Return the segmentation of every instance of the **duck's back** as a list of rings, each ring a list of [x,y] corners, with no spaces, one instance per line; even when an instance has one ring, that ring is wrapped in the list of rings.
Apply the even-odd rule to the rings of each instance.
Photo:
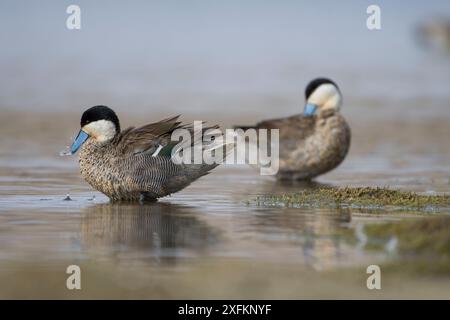
[[[286,118],[269,120],[258,123],[258,128],[279,129],[279,155],[280,159],[279,166],[279,171],[277,175],[278,179],[310,179],[336,168],[343,161],[349,150],[351,133],[348,125],[343,117],[338,113],[332,113],[328,115],[316,116],[310,116],[296,115]]]

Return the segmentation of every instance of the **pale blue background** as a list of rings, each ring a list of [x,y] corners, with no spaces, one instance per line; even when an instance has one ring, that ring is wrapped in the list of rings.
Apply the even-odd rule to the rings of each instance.
[[[222,112],[223,104],[213,102],[231,100],[230,109],[238,99],[256,104],[278,96],[300,99],[307,81],[316,76],[329,76],[336,80],[350,97],[376,98],[382,95],[399,99],[427,97],[445,99],[449,97],[449,63],[443,58],[431,57],[418,48],[414,40],[414,28],[420,21],[436,14],[450,15],[450,1],[273,1],[16,1],[0,1],[0,108],[15,109],[62,110],[81,108],[98,103],[110,104],[129,111],[145,109],[152,105],[180,111],[193,110]],[[82,11],[82,31],[70,31],[66,29],[66,7],[71,4],[78,4]],[[366,27],[366,7],[374,3],[382,8],[382,31],[369,31]]]

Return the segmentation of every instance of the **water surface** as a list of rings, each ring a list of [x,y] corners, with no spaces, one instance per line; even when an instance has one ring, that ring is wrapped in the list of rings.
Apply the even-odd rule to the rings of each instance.
[[[2,155],[0,163],[0,257],[1,298],[41,298],[260,298],[415,297],[449,297],[449,268],[444,266],[443,272],[431,267],[443,257],[435,255],[428,260],[425,268],[414,268],[417,261],[398,252],[395,236],[388,243],[366,235],[365,225],[426,219],[439,214],[432,212],[392,212],[371,210],[270,207],[257,206],[252,200],[261,195],[289,193],[327,185],[338,186],[388,186],[421,192],[448,193],[449,157],[444,151],[438,154],[417,152],[403,157],[386,143],[372,142],[381,152],[367,152],[357,139],[348,158],[340,168],[310,184],[297,183],[289,184],[276,182],[273,178],[260,176],[256,170],[245,166],[226,166],[218,168],[183,191],[152,204],[111,204],[105,196],[91,189],[80,177],[76,157],[59,157],[57,152],[68,140],[58,131],[69,132],[71,126],[55,127],[44,132],[35,129],[46,125],[47,117],[32,121],[26,127],[4,128],[12,138],[2,142]],[[72,264],[81,265],[83,277],[81,292],[72,292],[65,288],[65,268]],[[366,267],[372,264],[381,265],[383,272],[383,289],[377,293],[366,289]],[[22,130],[36,133],[33,140],[19,135]],[[407,264],[412,267],[403,272],[398,265]],[[370,128],[355,133],[371,132]],[[17,123],[21,123],[19,112]],[[70,194],[70,201],[64,199]]]

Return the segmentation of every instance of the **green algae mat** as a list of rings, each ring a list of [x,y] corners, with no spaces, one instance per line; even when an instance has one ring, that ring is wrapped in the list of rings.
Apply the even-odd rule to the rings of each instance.
[[[326,187],[324,188],[317,188],[305,189],[297,193],[280,195],[260,196],[255,199],[256,205],[261,206],[275,206],[333,208],[372,208],[398,210],[439,211],[450,211],[450,195],[436,195],[420,194],[412,192],[380,188],[362,187],[364,188],[349,188],[351,187],[339,188]]]

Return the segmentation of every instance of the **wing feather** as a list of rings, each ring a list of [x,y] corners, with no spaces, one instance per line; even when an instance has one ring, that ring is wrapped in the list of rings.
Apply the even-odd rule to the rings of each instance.
[[[171,141],[171,134],[177,129],[188,129],[193,137],[194,129],[191,124],[183,124],[179,120],[180,114],[163,120],[145,125],[137,128],[131,127],[124,130],[116,136],[114,142],[118,150],[123,154],[130,154],[147,153],[152,154],[159,150],[158,155],[163,156],[170,156],[172,148],[180,142],[178,141]],[[202,134],[209,129],[218,128],[218,126],[202,127]],[[199,136],[202,138],[203,134]]]
[[[280,139],[289,139],[301,140],[305,139],[314,133],[314,128],[317,120],[317,116],[310,116],[306,117],[302,115],[294,115],[289,117],[265,120],[258,123],[254,126],[235,126],[235,128],[240,128],[246,130],[251,128],[258,129],[280,129]]]
[[[135,154],[144,152],[153,153],[161,146],[167,146],[170,142],[170,137],[173,131],[179,128],[183,128],[184,127],[178,119],[179,115],[168,118],[163,120],[145,125],[137,128],[131,127],[124,130],[116,136],[114,143],[116,144],[117,150],[124,154]]]

